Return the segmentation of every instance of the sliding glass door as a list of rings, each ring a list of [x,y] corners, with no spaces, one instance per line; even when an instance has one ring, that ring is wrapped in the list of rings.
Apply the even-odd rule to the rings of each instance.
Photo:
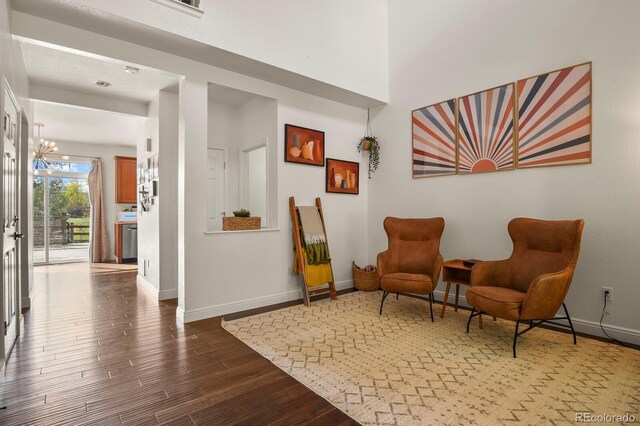
[[[45,229],[48,229],[46,222],[48,215],[45,215],[46,207],[45,193],[48,192],[47,178],[39,176],[34,176],[32,185],[33,209],[33,263],[38,264],[47,263],[46,236]]]
[[[90,208],[87,178],[91,165],[83,163],[53,162],[48,170],[38,170],[38,175],[33,177],[33,256],[35,264],[42,264],[85,261],[89,260]]]

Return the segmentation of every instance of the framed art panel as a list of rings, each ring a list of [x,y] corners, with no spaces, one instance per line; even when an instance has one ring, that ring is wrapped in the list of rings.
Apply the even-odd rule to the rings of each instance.
[[[304,164],[324,167],[324,150],[325,136],[324,132],[288,124],[285,124],[285,161],[288,162]]]
[[[546,166],[591,163],[591,62],[521,80],[517,81],[518,103],[518,168],[525,168]]]
[[[327,158],[326,165],[326,171],[325,188],[327,193],[340,193],[357,195],[359,192],[359,163],[335,159]]]
[[[412,114],[412,178],[431,177],[456,174],[456,100],[452,99],[441,103],[414,110]]]
[[[515,96],[513,83],[458,98],[458,130],[457,134],[458,148],[458,173],[466,174],[510,170],[515,168],[514,111]]]

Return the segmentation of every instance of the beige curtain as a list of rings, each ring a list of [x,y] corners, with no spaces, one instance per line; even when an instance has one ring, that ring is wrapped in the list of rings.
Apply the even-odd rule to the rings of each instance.
[[[99,263],[108,261],[108,243],[107,239],[103,192],[101,160],[95,159],[91,161],[92,169],[88,176],[89,196],[90,196],[91,210],[90,261],[94,263]]]

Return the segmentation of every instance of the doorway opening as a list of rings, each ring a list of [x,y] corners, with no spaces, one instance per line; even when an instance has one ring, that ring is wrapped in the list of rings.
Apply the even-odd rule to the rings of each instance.
[[[91,208],[89,200],[88,181],[88,175],[91,170],[91,164],[85,159],[62,160],[52,159],[47,170],[34,161],[34,175],[32,180],[33,202],[33,248],[34,264],[44,264],[89,261],[89,245]]]
[[[209,82],[208,102],[207,231],[213,233],[222,232],[224,218],[239,210],[248,210],[252,218],[260,218],[260,229],[277,229],[277,218],[276,161],[277,149],[273,142],[277,136],[277,100],[260,95]]]

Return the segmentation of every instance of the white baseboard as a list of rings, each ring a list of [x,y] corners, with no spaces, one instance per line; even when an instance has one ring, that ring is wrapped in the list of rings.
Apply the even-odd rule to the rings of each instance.
[[[21,300],[21,308],[30,308],[31,306],[31,301],[34,299],[35,295],[35,286],[32,286],[34,287],[30,289],[30,293],[28,297],[22,297]]]
[[[640,330],[635,330],[623,327],[603,324],[603,327],[608,335],[617,339],[618,340],[635,344],[640,344]],[[593,336],[607,338],[607,337],[603,332],[598,322],[581,319],[572,317],[572,322],[576,331]],[[444,298],[445,291],[436,290],[434,293],[436,300],[441,302]],[[469,307],[465,297],[461,295],[459,298],[459,306]],[[450,291],[448,304],[452,304],[454,302],[455,292]],[[568,324],[566,321],[559,321],[557,322]]]
[[[145,279],[142,275],[138,274],[136,278],[136,281],[139,286],[143,288],[143,289],[157,300],[158,300],[159,294],[159,290],[155,286]]]
[[[179,305],[176,310],[176,319],[178,324],[183,324],[185,323],[184,318],[185,318],[184,311]]]
[[[175,289],[165,290],[159,291],[155,286],[145,279],[142,275],[138,274],[136,278],[136,282],[146,291],[157,300],[161,300],[174,299],[178,297],[178,292],[177,288]]]
[[[165,290],[159,291],[158,297],[158,301],[159,300],[178,299],[178,290],[177,288],[175,289]]]
[[[608,335],[620,341],[636,344],[640,344],[640,331],[617,326],[603,324],[604,329]],[[599,337],[608,338],[603,332],[598,322],[573,318],[572,319],[575,330],[590,335]]]
[[[179,323],[186,323],[228,314],[290,301],[302,298],[302,289],[277,294],[249,299],[223,304],[196,309],[189,311],[184,311],[178,307],[176,313],[176,317]],[[352,288],[353,284],[352,280],[341,281],[336,283],[336,290],[340,290]]]

